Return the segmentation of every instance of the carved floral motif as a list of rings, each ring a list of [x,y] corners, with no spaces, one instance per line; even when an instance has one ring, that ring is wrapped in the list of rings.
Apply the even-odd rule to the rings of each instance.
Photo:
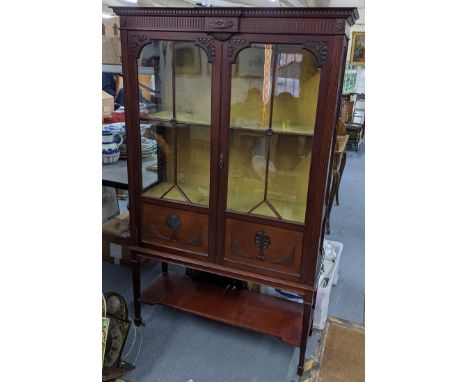
[[[228,43],[228,57],[232,63],[237,53],[240,49],[249,45],[249,43],[244,39],[230,39]]]
[[[233,27],[234,26],[234,22],[230,20],[219,19],[215,19],[211,21],[210,21],[208,25],[209,28],[214,29],[229,29]]]
[[[215,51],[214,38],[213,38],[207,37],[209,38],[198,38],[196,45],[200,46],[206,53],[208,57],[208,62],[213,62],[215,55]]]
[[[315,55],[317,62],[318,67],[320,67],[326,62],[328,50],[328,46],[326,42],[322,41],[308,41],[304,43],[304,48],[308,49],[310,51]]]
[[[345,26],[345,24],[344,20],[340,19],[339,18],[336,22],[336,26],[335,26],[337,31],[343,31]]]
[[[147,44],[149,41],[148,36],[144,35],[135,35],[133,38],[132,45],[132,49],[134,56],[137,56],[142,46]]]

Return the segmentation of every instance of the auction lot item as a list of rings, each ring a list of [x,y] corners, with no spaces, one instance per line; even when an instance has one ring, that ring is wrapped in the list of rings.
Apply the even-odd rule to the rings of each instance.
[[[356,8],[155,8],[112,7],[119,17],[125,97],[126,151],[129,169],[130,226],[135,310],[135,323],[142,323],[140,303],[166,305],[207,318],[277,336],[287,343],[300,347],[298,374],[303,374],[306,344],[312,328],[312,314],[323,256],[323,242],[340,95],[350,28],[359,17]],[[245,290],[229,290],[168,272],[167,262],[220,275],[269,286],[301,295],[303,305]],[[140,292],[140,260],[145,257],[162,261],[163,274],[148,287]],[[145,132],[145,137],[156,142],[157,170],[149,172],[143,182],[144,166],[140,122],[151,125]],[[156,89],[150,93],[137,85],[144,69]],[[140,108],[143,103],[148,113],[141,116]]]

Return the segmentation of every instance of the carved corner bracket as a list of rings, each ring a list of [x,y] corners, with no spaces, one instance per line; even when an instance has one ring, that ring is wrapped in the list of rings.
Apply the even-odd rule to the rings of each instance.
[[[228,43],[228,58],[230,63],[234,62],[238,52],[242,49],[246,47],[250,46],[250,42],[249,42],[245,39],[230,39]]]
[[[315,57],[317,62],[317,66],[320,67],[326,62],[327,58],[328,51],[328,47],[327,42],[323,41],[307,41],[303,44],[303,48],[311,52]]]
[[[215,39],[211,37],[204,37],[202,38],[198,38],[195,43],[195,45],[196,45],[203,49],[207,55],[208,59],[208,62],[213,62],[215,57]]]
[[[132,45],[132,52],[134,57],[138,57],[142,48],[146,45],[150,43],[152,41],[145,35],[135,35],[133,36]]]

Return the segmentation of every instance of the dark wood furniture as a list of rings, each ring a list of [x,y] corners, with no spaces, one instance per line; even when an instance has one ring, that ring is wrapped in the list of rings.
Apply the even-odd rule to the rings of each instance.
[[[333,161],[332,171],[332,182],[328,199],[326,217],[326,233],[329,234],[330,232],[330,218],[331,212],[333,205],[334,200],[336,200],[336,204],[339,205],[339,188],[346,163],[347,156],[346,153],[346,148],[349,137],[348,135],[340,135],[340,126],[342,125],[344,130],[344,124],[340,119],[338,122],[338,129],[336,139],[335,149]]]
[[[311,332],[313,307],[325,229],[327,203],[330,190],[339,104],[350,28],[358,17],[356,8],[147,8],[113,7],[114,12],[119,15],[126,109],[131,246],[135,311],[135,321],[142,324],[140,303],[163,304],[208,318],[280,337],[283,341],[300,347],[298,373],[302,375],[307,338]],[[159,93],[157,104],[144,119],[149,124],[157,142],[158,172],[149,185],[142,176],[138,92],[139,65],[158,67],[151,81]],[[302,294],[304,301],[302,305],[246,291],[226,291],[167,273],[167,262],[238,279],[280,288]],[[161,260],[163,275],[140,294],[140,262],[142,258]]]
[[[365,94],[352,93],[345,96],[343,95],[341,120],[345,123],[346,130],[349,136],[348,145],[347,143],[348,148],[358,151],[365,131],[365,112],[364,108]],[[354,97],[354,101],[350,99]]]

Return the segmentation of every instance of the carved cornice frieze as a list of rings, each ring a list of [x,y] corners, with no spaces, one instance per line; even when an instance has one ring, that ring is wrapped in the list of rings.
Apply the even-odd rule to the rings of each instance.
[[[338,19],[337,18],[335,27],[336,31],[341,32],[345,30],[345,21],[342,19]]]
[[[213,19],[208,22],[208,27],[211,29],[229,29],[233,27],[234,26],[234,22],[231,20],[217,19]]]
[[[298,17],[317,18],[323,17],[332,18],[346,19],[351,27],[359,17],[359,15],[356,8],[309,8],[305,9],[283,8],[205,8],[167,8],[161,7],[149,8],[139,7],[141,8],[129,7],[111,7],[116,14],[120,16],[158,16],[195,17],[199,16],[204,17],[209,16],[217,18],[228,17],[263,17],[267,18],[276,17],[289,17],[294,18]]]

